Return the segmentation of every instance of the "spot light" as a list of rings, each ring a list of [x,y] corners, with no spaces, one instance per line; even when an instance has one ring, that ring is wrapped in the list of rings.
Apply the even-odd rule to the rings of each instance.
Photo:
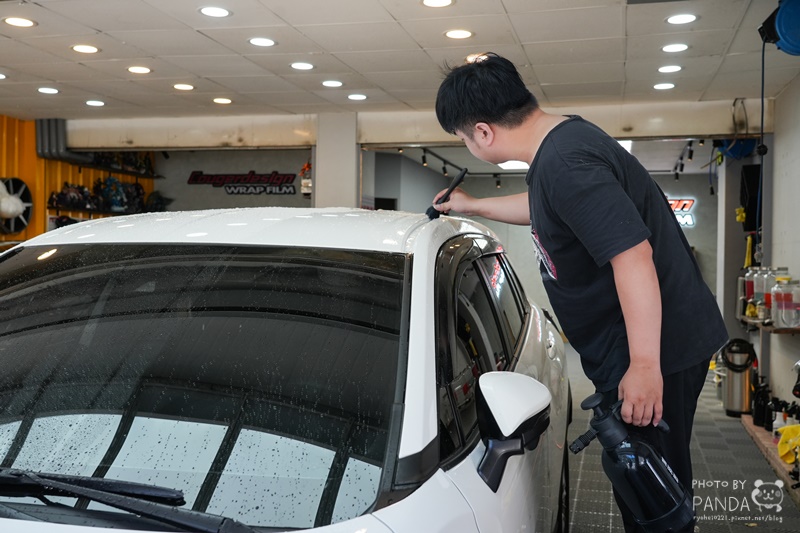
[[[688,162],[693,160],[693,141],[690,140],[688,144],[687,158]]]
[[[428,166],[427,157],[426,159],[426,154],[427,153],[423,152],[422,159],[422,164],[425,168],[426,167]]]
[[[446,165],[443,165],[442,170],[442,172],[445,177],[448,176],[448,173]]]

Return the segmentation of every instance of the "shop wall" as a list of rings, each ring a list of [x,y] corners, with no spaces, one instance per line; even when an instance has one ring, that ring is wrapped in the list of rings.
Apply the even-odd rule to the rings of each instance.
[[[301,193],[301,172],[304,165],[311,160],[311,149],[290,149],[286,150],[210,150],[158,152],[155,156],[155,163],[158,173],[166,178],[157,182],[158,190],[163,196],[172,199],[167,210],[174,211],[238,207],[272,206],[293,207],[311,207],[311,200]],[[208,182],[215,179],[221,181],[223,176],[238,176],[247,175],[251,172],[262,177],[257,184],[258,177],[254,176],[251,183],[230,183],[226,185],[215,186]],[[293,176],[291,181],[277,176]],[[275,178],[266,178],[275,174]]]
[[[666,175],[660,174],[653,177],[669,200],[695,200],[688,210],[678,212],[679,220],[683,220],[682,227],[687,240],[694,250],[703,278],[712,291],[716,292],[717,266],[717,223],[718,197],[710,194],[708,174],[681,174],[677,182],[672,174]],[[716,193],[719,189],[716,176],[712,176],[712,180]]]
[[[438,192],[447,187],[452,177],[446,177],[442,174],[398,154],[379,153],[375,157],[375,173],[374,182],[375,198],[392,199],[396,200],[397,210],[420,213],[424,213],[431,204],[432,199]]]
[[[774,163],[772,175],[772,212],[771,223],[772,231],[764,237],[765,242],[769,242],[772,256],[771,264],[789,267],[794,279],[800,279],[800,219],[798,213],[798,202],[800,198],[800,126],[800,78],[796,78],[793,82],[776,101],[774,144],[771,148]],[[790,393],[798,375],[791,371],[794,364],[800,357],[800,335],[784,335],[771,335],[770,362],[770,383],[774,394],[788,401],[797,400]]]
[[[0,235],[0,242],[15,242],[27,240],[50,229],[50,219],[63,215],[78,220],[110,216],[106,214],[63,209],[48,209],[48,199],[51,194],[60,192],[66,183],[92,189],[96,181],[111,175],[123,182],[136,182],[137,178],[129,175],[102,170],[82,167],[61,161],[47,160],[38,157],[36,151],[36,127],[34,121],[23,121],[0,115],[0,177],[6,178],[13,177],[21,179],[30,191],[32,207],[28,226],[20,232]],[[149,179],[139,178],[139,182],[142,186],[146,195],[154,190],[153,180]]]

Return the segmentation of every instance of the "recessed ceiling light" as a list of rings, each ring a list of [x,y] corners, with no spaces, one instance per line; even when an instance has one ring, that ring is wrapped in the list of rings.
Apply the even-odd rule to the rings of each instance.
[[[4,19],[5,23],[13,26],[20,27],[32,27],[38,24],[35,21],[27,19],[16,17],[9,17]]]
[[[291,64],[291,67],[297,70],[310,70],[314,68],[312,64],[304,62],[296,62]]]
[[[452,30],[446,32],[445,34],[448,38],[455,39],[465,39],[470,37],[473,35],[471,31],[460,29]]]
[[[682,70],[682,67],[677,65],[669,65],[667,66],[663,66],[658,69],[659,72],[664,73],[673,73]]]
[[[250,44],[257,46],[264,47],[268,47],[273,46],[276,44],[274,40],[267,38],[260,37],[256,37],[249,40]]]
[[[228,16],[232,13],[226,9],[218,7],[204,7],[200,9],[200,13],[207,16],[217,18],[223,18]]]
[[[675,85],[671,83],[661,83],[654,85],[654,89],[659,90],[667,90],[672,89],[676,86]]]
[[[194,89],[194,86],[193,86],[189,84],[185,84],[179,83],[180,84],[175,84],[173,87],[178,90],[185,91],[190,91]]]
[[[360,101],[368,99],[367,98],[367,96],[362,94],[350,94],[349,96],[348,94],[348,99],[356,101]]]
[[[88,100],[87,102],[86,100],[86,105],[94,107],[101,107],[105,105],[106,104],[102,101],[96,100]]]
[[[5,79],[6,79],[6,75],[1,73],[0,74],[0,80]]]
[[[446,7],[452,4],[454,0],[423,0],[422,4],[428,7]]]
[[[695,21],[697,17],[695,15],[687,14],[678,14],[680,15],[675,15],[668,18],[667,21],[670,24],[680,25],[681,24],[686,24]]]
[[[688,45],[684,44],[670,44],[670,45],[663,46],[662,51],[670,53],[676,52],[680,52],[684,51],[688,49]]]
[[[96,53],[100,50],[98,48],[91,45],[78,44],[72,47],[73,50],[80,53],[91,54]]]
[[[344,84],[340,81],[336,80],[327,80],[322,82],[322,85],[326,87],[335,88],[342,87],[343,85]]]
[[[213,101],[214,103],[226,105],[227,104],[231,104],[232,100],[228,98],[224,98],[218,97],[220,98],[214,98]]]
[[[128,68],[129,72],[137,74],[146,74],[151,72],[151,69],[147,67],[141,66],[132,66]]]
[[[48,87],[42,87],[38,89],[38,92],[45,94],[57,94],[59,91],[57,89]]]

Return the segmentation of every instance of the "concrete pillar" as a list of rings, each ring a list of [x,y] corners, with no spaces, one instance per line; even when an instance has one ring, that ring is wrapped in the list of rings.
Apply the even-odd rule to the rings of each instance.
[[[318,115],[316,156],[314,166],[314,179],[312,201],[314,207],[360,207],[360,168],[359,147],[357,139],[357,117],[355,113],[323,113]]]

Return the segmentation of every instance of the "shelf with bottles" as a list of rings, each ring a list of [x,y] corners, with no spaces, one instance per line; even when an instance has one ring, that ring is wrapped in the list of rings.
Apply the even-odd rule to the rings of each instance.
[[[149,179],[164,179],[164,176],[156,174],[152,162],[152,154],[148,152],[91,152],[87,154],[91,156],[93,162],[80,165],[83,168],[88,168]]]

